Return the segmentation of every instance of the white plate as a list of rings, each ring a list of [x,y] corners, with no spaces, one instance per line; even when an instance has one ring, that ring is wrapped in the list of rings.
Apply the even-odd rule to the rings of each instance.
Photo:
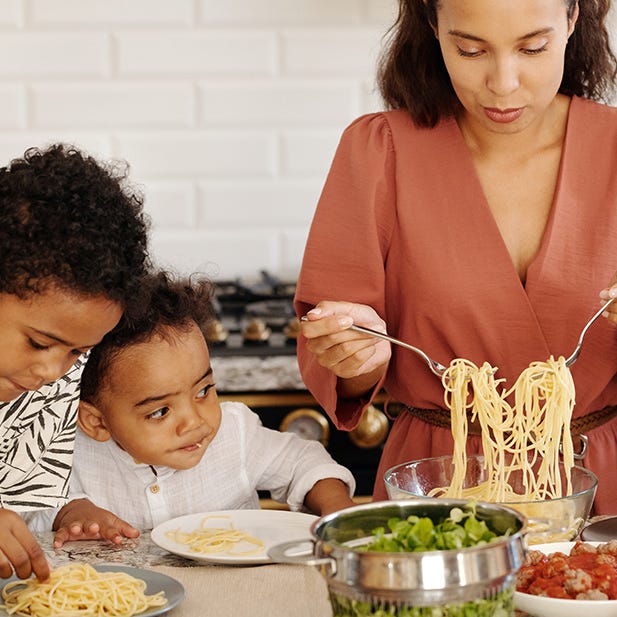
[[[279,510],[230,510],[226,511],[207,512],[182,516],[160,524],[152,530],[151,537],[154,543],[170,552],[196,561],[234,565],[244,565],[272,563],[266,552],[270,547],[280,543],[295,540],[311,540],[310,526],[318,517],[304,513]],[[166,532],[180,530],[186,532],[191,532],[201,527],[202,522],[207,516],[208,520],[207,526],[218,527],[226,527],[232,524],[237,529],[243,531],[264,542],[264,550],[256,554],[248,555],[232,555],[221,553],[200,554],[192,551],[185,545],[181,545],[166,537]],[[240,542],[235,550],[239,551],[253,549],[254,545]]]
[[[167,604],[163,606],[153,608],[136,615],[136,617],[154,617],[168,612],[180,603],[185,598],[185,590],[181,583],[171,577],[165,575],[157,572],[138,568],[123,566],[122,565],[93,565],[92,567],[98,571],[103,572],[123,572],[142,580],[146,583],[146,595],[152,595],[164,590],[167,600]],[[4,586],[10,582],[20,580],[15,575],[10,578],[0,582],[0,588],[4,589]],[[9,615],[4,609],[0,608],[0,616],[3,617]]]
[[[534,617],[617,617],[617,600],[575,600],[543,597],[515,591],[514,599],[515,607]],[[569,553],[575,542],[555,542],[557,543],[540,544],[531,546],[530,550],[538,550],[546,554],[557,552]],[[589,544],[597,545],[601,542],[589,542]]]

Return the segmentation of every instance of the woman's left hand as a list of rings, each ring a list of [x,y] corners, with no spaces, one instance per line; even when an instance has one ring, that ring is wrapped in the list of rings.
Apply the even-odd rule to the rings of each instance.
[[[612,298],[617,298],[617,273],[615,273],[610,281],[609,286],[600,292],[600,297],[602,304]],[[617,325],[617,300],[608,306],[606,310],[606,315],[609,320]]]

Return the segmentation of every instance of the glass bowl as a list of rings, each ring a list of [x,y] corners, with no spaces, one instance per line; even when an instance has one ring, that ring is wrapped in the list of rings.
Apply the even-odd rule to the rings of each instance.
[[[594,473],[580,466],[574,466],[571,471],[573,494],[543,501],[515,501],[502,504],[522,513],[528,519],[528,544],[535,544],[573,540],[579,533],[590,513],[597,488],[598,480]],[[428,497],[433,489],[450,486],[454,470],[452,456],[442,456],[403,463],[387,470],[384,475],[384,480],[389,499],[396,500],[409,498]],[[468,455],[468,460],[464,488],[471,488],[486,480],[483,455]],[[512,486],[515,492],[523,492],[514,479]],[[562,485],[565,486],[565,475],[562,467]]]

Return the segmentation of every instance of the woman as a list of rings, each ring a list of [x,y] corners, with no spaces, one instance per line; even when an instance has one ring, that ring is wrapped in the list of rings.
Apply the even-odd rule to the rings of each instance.
[[[452,453],[453,441],[446,417],[442,384],[417,355],[347,329],[352,322],[384,331],[419,347],[444,365],[458,357],[495,366],[510,385],[531,362],[572,353],[583,324],[598,308],[598,295],[617,294],[617,288],[607,289],[617,265],[617,109],[594,102],[608,93],[615,77],[615,57],[610,51],[605,23],[609,0],[595,0],[579,4],[574,0],[401,0],[399,16],[381,64],[380,87],[390,111],[361,117],[345,130],[320,200],[309,235],[296,295],[297,314],[308,314],[297,352],[305,383],[341,429],[353,429],[370,400],[381,388],[406,407],[395,421],[383,453],[374,492],[375,499],[385,498],[383,471],[400,462]],[[572,370],[578,392],[574,416],[588,418],[585,429],[589,443],[582,462],[600,476],[596,513],[617,512],[617,407],[617,329],[602,319],[588,332],[581,355]],[[469,437],[468,453],[480,452],[480,437]]]
[[[79,396],[79,381],[88,351],[116,325],[125,310],[130,314],[133,300],[139,297],[142,279],[149,268],[146,250],[148,229],[142,211],[142,199],[124,186],[124,173],[104,166],[75,149],[56,144],[45,150],[31,149],[0,172],[0,396],[0,576],[6,578],[14,572],[23,579],[33,573],[41,580],[49,575],[49,567],[40,548],[18,513],[59,506],[67,501]]]

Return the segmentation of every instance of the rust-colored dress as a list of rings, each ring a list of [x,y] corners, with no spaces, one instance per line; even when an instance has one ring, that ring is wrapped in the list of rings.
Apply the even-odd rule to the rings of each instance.
[[[510,385],[530,362],[572,353],[583,324],[600,306],[598,295],[617,270],[617,109],[574,97],[571,102],[563,153],[551,212],[538,254],[528,268],[525,286],[521,283],[485,198],[469,152],[456,122],[448,119],[432,129],[418,129],[404,111],[371,114],[357,119],[344,132],[312,223],[296,294],[296,310],[302,315],[320,300],[341,300],[371,305],[386,321],[389,333],[421,348],[445,365],[455,356],[493,364]],[[575,418],[617,403],[617,327],[602,318],[589,330],[580,356],[572,371],[577,391]],[[395,422],[384,449],[373,498],[386,498],[382,472],[400,462],[452,453],[451,430],[435,427],[403,411]],[[384,387],[391,398],[414,408],[444,408],[442,383],[414,353],[394,347],[387,376],[374,390]],[[617,513],[617,418],[588,432],[589,446],[583,464],[600,476],[595,513]],[[369,400],[337,400],[335,375],[319,366],[299,337],[298,356],[304,383],[341,429],[354,428]],[[468,452],[480,451],[479,437],[469,436]]]

